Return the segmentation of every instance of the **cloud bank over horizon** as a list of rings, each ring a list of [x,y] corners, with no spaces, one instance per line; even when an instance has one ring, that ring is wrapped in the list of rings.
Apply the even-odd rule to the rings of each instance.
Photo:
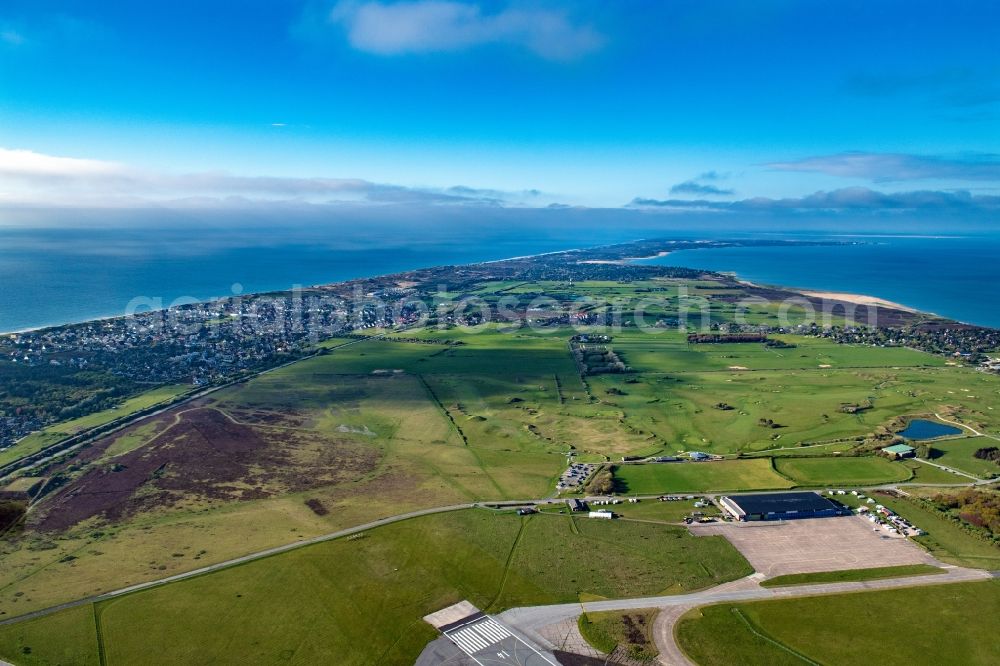
[[[225,172],[170,173],[138,169],[115,162],[48,155],[28,150],[0,148],[0,204],[17,205],[83,206],[204,205],[236,204],[247,205],[279,202],[318,203],[416,204],[486,206],[513,205],[543,205],[553,201],[538,189],[515,192],[458,185],[442,188],[423,188],[373,182],[357,178],[260,176],[235,175]]]
[[[818,191],[804,196],[781,198],[755,197],[734,201],[723,202],[708,200],[634,198],[627,207],[636,208],[687,211],[744,212],[784,214],[801,212],[845,213],[927,211],[945,213],[959,211],[963,212],[995,214],[1000,211],[1000,195],[976,195],[964,190],[945,191],[937,190],[919,190],[888,193],[864,187],[848,187],[827,191]]]
[[[54,156],[27,150],[0,148],[0,204],[7,207],[98,208],[265,209],[307,205],[350,205],[366,207],[405,206],[420,208],[487,208],[528,209],[627,210],[712,217],[745,214],[771,216],[776,220],[805,215],[850,215],[915,213],[953,215],[959,212],[975,220],[992,222],[1000,209],[1000,195],[971,193],[966,190],[909,190],[889,192],[856,186],[817,191],[800,196],[778,198],[759,196],[720,201],[718,197],[734,194],[711,183],[728,179],[731,175],[708,172],[670,188],[671,194],[692,194],[694,198],[659,198],[637,196],[623,206],[588,207],[568,206],[536,188],[516,191],[460,185],[436,187],[414,187],[349,178],[240,175],[224,172],[171,173],[139,169],[121,163],[74,157]]]
[[[285,2],[157,2],[137,4],[132,0],[6,0],[0,10],[0,147],[26,149],[0,179],[0,202],[30,201],[60,205],[264,205],[274,201],[368,205],[563,206],[620,209],[631,200],[673,201],[646,209],[733,210],[761,198],[783,202],[860,186],[877,192],[853,208],[900,209],[906,192],[937,192],[935,205],[955,207],[962,191],[973,197],[1000,195],[1000,52],[995,45],[1000,3],[981,0],[952,4],[905,0],[815,3],[673,0],[289,0]]]

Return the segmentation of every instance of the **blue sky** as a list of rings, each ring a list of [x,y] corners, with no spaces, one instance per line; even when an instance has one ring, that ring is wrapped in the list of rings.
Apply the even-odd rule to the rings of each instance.
[[[641,207],[653,210],[847,209],[955,206],[995,212],[1000,206],[1000,55],[996,43],[1000,6],[996,2],[624,1],[619,2],[413,1],[92,1],[6,0],[0,7],[0,203],[121,206],[178,201],[282,201],[533,206]]]

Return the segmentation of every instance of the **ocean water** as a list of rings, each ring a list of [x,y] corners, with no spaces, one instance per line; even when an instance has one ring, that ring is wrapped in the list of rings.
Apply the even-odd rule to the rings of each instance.
[[[800,240],[821,239],[855,243],[850,245],[790,247],[746,247],[686,250],[642,262],[647,263],[734,272],[741,278],[758,283],[816,290],[844,292],[874,296],[960,321],[1000,328],[1000,236],[913,237],[909,236],[800,236]]]
[[[562,224],[549,225],[520,212],[515,222],[484,211],[481,225],[437,219],[434,224],[385,224],[362,220],[334,225],[302,220],[279,225],[273,219],[169,221],[143,219],[132,225],[116,219],[110,227],[94,223],[84,227],[0,227],[0,333],[122,314],[134,297],[158,299],[165,307],[179,299],[204,300],[231,295],[237,283],[244,293],[286,289],[437,265],[460,264],[647,238],[734,238],[733,232],[660,225],[626,226],[609,217],[570,217]],[[859,243],[845,246],[753,247],[681,251],[647,262],[728,271],[755,282],[873,295],[960,320],[1000,327],[996,289],[1000,282],[1000,237],[832,237],[813,234],[785,236],[804,240],[829,239]]]
[[[584,240],[574,229],[557,229],[547,233],[527,233],[524,229],[484,228],[472,232],[446,228],[434,230],[352,228],[296,227],[237,229],[230,228],[44,229],[0,228],[0,333],[121,315],[133,298],[156,299],[164,306],[191,300],[205,300],[233,295],[234,287],[244,293],[280,290],[379,275],[430,266],[472,263],[635,239],[638,232],[615,229],[591,231]]]

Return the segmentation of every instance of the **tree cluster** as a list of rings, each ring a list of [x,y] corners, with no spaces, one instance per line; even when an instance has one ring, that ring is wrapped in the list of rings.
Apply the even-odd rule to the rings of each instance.
[[[1000,448],[993,446],[995,447],[985,447],[979,449],[973,454],[975,458],[994,462],[1000,465]]]
[[[950,511],[957,515],[960,520],[968,524],[981,529],[994,538],[1000,538],[1000,494],[993,492],[979,490],[970,488],[954,494],[939,494],[933,497],[933,501],[939,508]]]

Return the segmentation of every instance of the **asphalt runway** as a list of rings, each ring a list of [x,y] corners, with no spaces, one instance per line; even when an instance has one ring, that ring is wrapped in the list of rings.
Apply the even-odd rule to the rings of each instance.
[[[476,663],[483,666],[558,666],[509,630],[505,626],[488,616],[483,616],[474,621],[446,631],[445,635]]]

